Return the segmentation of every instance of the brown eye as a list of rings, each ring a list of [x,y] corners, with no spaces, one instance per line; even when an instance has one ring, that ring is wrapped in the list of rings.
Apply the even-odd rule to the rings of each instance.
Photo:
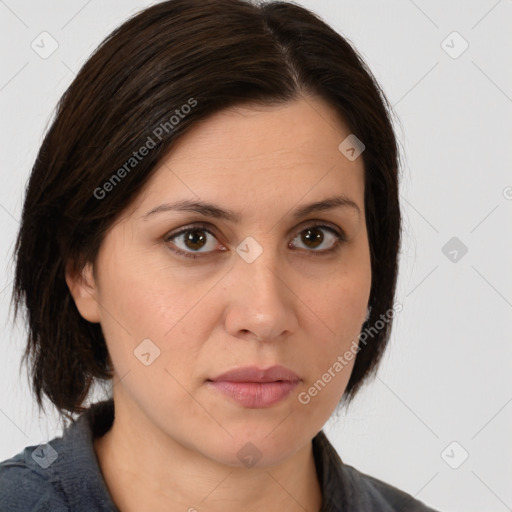
[[[325,253],[336,249],[341,242],[345,241],[345,237],[332,228],[327,226],[312,226],[303,230],[295,237],[291,243],[291,246],[295,248],[306,249],[310,249],[314,252]]]
[[[319,246],[323,242],[324,236],[321,230],[317,228],[308,228],[301,233],[301,239],[304,244],[310,248],[315,248]]]
[[[175,247],[174,251],[187,256],[194,256],[194,253],[201,254],[214,251],[219,245],[217,240],[214,236],[208,229],[199,227],[189,227],[171,235],[167,236],[166,241]]]
[[[185,232],[184,241],[185,245],[190,249],[195,250],[201,249],[206,243],[207,238],[202,230],[195,229]]]

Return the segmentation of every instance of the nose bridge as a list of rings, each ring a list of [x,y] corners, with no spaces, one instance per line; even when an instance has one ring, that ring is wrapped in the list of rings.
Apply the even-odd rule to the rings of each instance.
[[[253,240],[244,240],[237,248],[237,255],[231,277],[230,287],[232,291],[226,319],[226,326],[232,335],[239,336],[241,332],[250,331],[260,339],[270,339],[280,335],[284,332],[294,332],[297,322],[294,309],[293,295],[287,287],[280,272],[281,267],[277,250],[270,247],[264,247]]]
[[[275,302],[275,306],[286,301],[290,298],[285,296],[284,284],[279,275],[279,267],[277,251],[267,247],[254,260],[250,262],[241,257],[235,266],[239,267],[241,283],[243,287],[248,289],[253,301],[253,307],[268,307]],[[255,249],[251,248],[251,252]]]

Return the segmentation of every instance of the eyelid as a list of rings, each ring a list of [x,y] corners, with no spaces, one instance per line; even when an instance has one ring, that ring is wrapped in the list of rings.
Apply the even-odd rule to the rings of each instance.
[[[304,230],[308,228],[319,227],[324,227],[330,230],[337,236],[339,236],[345,240],[347,237],[345,231],[341,228],[331,222],[325,220],[315,219],[310,219],[312,220],[305,221],[292,231],[294,237],[301,233]]]
[[[196,229],[203,230],[209,233],[216,238],[218,238],[213,231],[214,226],[207,223],[197,222],[181,227],[176,231],[172,231],[166,234],[164,238],[167,241],[189,231]]]

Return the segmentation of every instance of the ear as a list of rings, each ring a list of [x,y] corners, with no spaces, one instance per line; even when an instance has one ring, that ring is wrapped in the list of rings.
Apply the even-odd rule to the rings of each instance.
[[[65,279],[76,306],[82,317],[92,323],[100,323],[100,315],[99,304],[97,299],[98,291],[94,278],[92,268],[92,264],[87,263],[79,274],[72,273],[70,266],[66,266]]]

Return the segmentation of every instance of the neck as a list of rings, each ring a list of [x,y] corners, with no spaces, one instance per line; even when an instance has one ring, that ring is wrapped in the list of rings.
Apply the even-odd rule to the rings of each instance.
[[[94,446],[102,473],[114,502],[121,512],[145,510],[172,512],[176,511],[199,512],[205,510],[212,512],[279,510],[283,512],[320,512],[322,498],[320,485],[318,481],[311,441],[279,465],[265,468],[249,468],[228,466],[211,459],[171,438],[150,422],[139,409],[137,414],[123,402],[115,401],[115,418],[111,429],[103,436],[94,440]]]

